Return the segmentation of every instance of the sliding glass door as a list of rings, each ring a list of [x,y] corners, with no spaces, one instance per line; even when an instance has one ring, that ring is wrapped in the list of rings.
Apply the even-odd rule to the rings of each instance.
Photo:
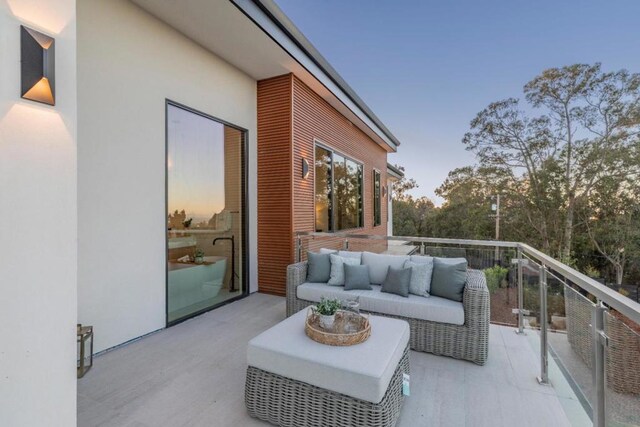
[[[167,103],[167,323],[171,324],[202,312],[245,294],[245,169],[245,153],[246,131],[177,104]]]

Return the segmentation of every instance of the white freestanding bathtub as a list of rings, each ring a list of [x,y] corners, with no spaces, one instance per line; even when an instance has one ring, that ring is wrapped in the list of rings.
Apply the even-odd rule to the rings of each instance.
[[[205,256],[203,264],[171,262],[169,266],[168,283],[168,311],[171,312],[196,304],[202,304],[216,297],[220,291],[223,285],[226,272],[227,258],[219,256]]]

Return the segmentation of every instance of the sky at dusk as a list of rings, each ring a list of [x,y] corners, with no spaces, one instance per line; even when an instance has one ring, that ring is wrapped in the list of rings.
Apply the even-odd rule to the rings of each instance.
[[[510,97],[520,97],[525,83],[547,68],[579,63],[602,62],[604,71],[625,68],[633,72],[640,72],[640,0],[578,1],[539,0],[465,1],[295,0],[275,0],[280,7],[397,137],[402,143],[397,154],[389,155],[389,162],[404,166],[409,177],[415,178],[420,186],[413,195],[435,198],[434,191],[444,180],[451,169],[475,163],[473,154],[466,152],[461,140],[474,116],[491,102]]]

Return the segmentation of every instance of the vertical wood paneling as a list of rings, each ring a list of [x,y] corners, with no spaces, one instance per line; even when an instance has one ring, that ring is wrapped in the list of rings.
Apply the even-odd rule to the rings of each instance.
[[[258,276],[259,288],[261,292],[284,295],[286,268],[293,258],[291,197],[292,191],[291,156],[292,158],[291,115],[292,78],[290,74],[258,82],[258,128],[257,132],[258,214]]]
[[[364,164],[363,186],[364,190],[364,228],[349,230],[350,233],[386,235],[387,203],[382,203],[382,222],[380,226],[373,227],[373,169],[380,170],[382,183],[386,182],[387,152],[307,86],[291,74],[258,82],[258,279],[260,292],[285,295],[286,266],[294,261],[294,235],[296,231],[314,231],[315,226],[314,185],[314,141],[318,140],[337,151]],[[305,244],[305,249],[314,250],[320,247],[341,247],[341,239],[319,239]],[[354,242],[350,245],[352,250],[382,251],[387,246],[384,242],[373,247],[370,242]],[[307,179],[302,178],[302,158],[307,159],[311,167]]]
[[[312,166],[314,157],[314,140],[316,139],[335,150],[364,164],[363,184],[364,188],[364,228],[352,230],[353,233],[386,235],[387,206],[383,203],[381,226],[373,226],[373,169],[380,170],[382,182],[386,182],[387,152],[301,81],[294,77],[293,82],[293,158],[294,212],[293,221],[294,231],[315,231],[314,187],[315,178],[313,166],[307,180],[302,179],[301,172],[302,157],[307,158]]]

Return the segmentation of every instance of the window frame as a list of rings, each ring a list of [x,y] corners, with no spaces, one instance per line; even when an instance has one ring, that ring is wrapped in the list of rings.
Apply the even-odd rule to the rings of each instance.
[[[365,228],[365,205],[364,201],[365,189],[365,163],[351,156],[349,156],[314,137],[313,157],[314,173],[313,187],[314,205],[314,231],[317,221],[315,205],[316,189],[315,176],[316,154],[316,147],[319,147],[329,152],[331,157],[331,205],[329,223],[329,229],[327,232],[331,233],[363,229]],[[347,161],[351,161],[362,168],[360,183],[359,202],[360,214],[358,220],[359,225],[357,227],[337,229],[336,222],[336,213],[337,209],[335,193],[335,177],[334,156],[339,155]]]

